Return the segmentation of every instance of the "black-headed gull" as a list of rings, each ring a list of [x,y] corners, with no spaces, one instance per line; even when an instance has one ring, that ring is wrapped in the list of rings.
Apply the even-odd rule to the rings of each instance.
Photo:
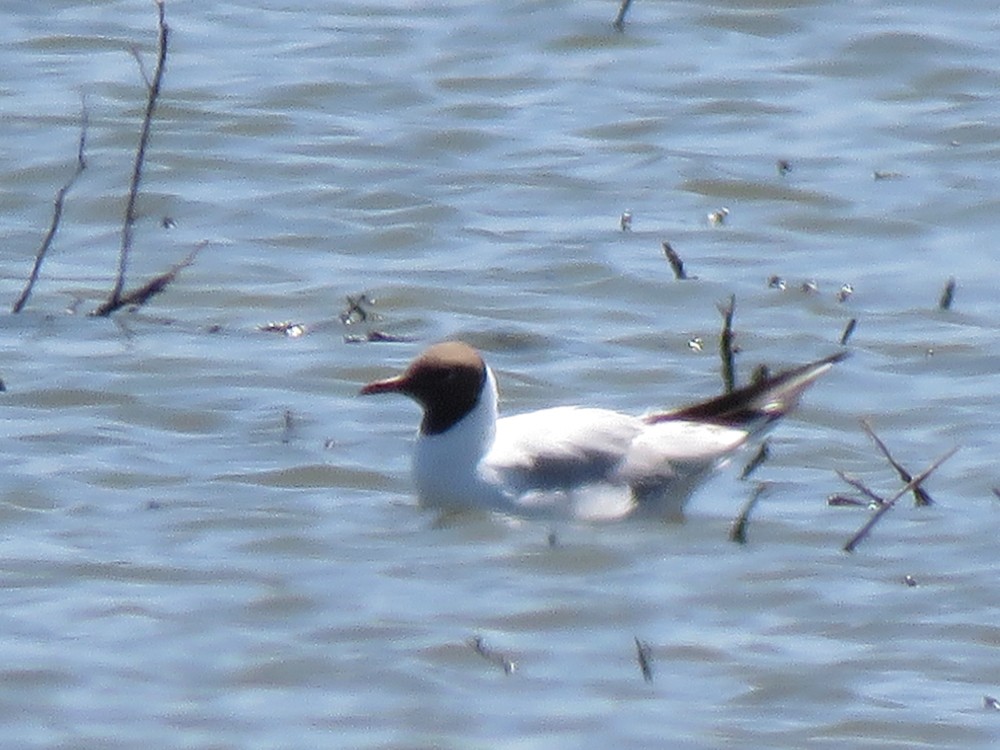
[[[731,393],[685,407],[634,416],[602,408],[562,406],[499,418],[496,376],[477,351],[466,343],[451,341],[430,346],[401,375],[366,384],[360,394],[401,393],[417,401],[424,410],[413,458],[413,474],[420,501],[427,506],[449,509],[479,508],[517,516],[566,516],[590,519],[613,519],[635,514],[676,517],[698,482],[740,446],[793,408],[806,388],[846,355],[841,353],[775,375]]]

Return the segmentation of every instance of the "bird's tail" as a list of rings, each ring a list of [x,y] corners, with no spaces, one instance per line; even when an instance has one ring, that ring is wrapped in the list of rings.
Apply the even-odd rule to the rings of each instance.
[[[693,405],[670,411],[654,413],[645,418],[650,424],[673,420],[697,420],[728,426],[754,429],[776,420],[793,409],[806,389],[818,378],[847,355],[846,350],[808,364],[769,376],[749,385],[726,394]]]

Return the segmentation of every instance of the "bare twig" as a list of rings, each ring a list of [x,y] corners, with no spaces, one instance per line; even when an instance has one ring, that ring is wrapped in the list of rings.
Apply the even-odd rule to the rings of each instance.
[[[669,262],[677,280],[686,280],[688,277],[684,269],[683,261],[677,253],[672,247],[669,242],[663,241],[662,246],[663,250]]]
[[[637,661],[644,679],[648,683],[653,681],[652,656],[652,650],[649,644],[642,641],[637,637],[634,637]]]
[[[60,223],[65,197],[75,182],[86,167],[85,150],[89,116],[85,96],[81,103],[81,122],[76,165],[74,172],[58,192],[55,199],[52,220],[49,228],[36,254],[34,264],[24,289],[12,308],[12,313],[19,313],[27,302],[38,278],[43,261],[54,239]]]
[[[949,310],[952,304],[957,284],[954,277],[950,277],[948,280],[939,300],[939,309],[944,310]]]
[[[766,483],[758,483],[750,497],[741,510],[740,513],[734,521],[730,531],[729,540],[739,544],[745,544],[747,540],[746,535],[746,531],[750,514],[759,499],[768,486]]]
[[[895,470],[902,481],[908,482],[912,479],[912,475],[893,457],[884,443],[877,435],[867,420],[861,419],[861,425],[866,433],[873,441],[880,451]],[[929,494],[920,486],[913,487],[915,505],[920,506],[925,506],[932,505],[933,501]]]
[[[618,13],[612,25],[616,30],[620,32],[624,31],[625,17],[631,4],[632,0],[622,0]]]
[[[753,457],[744,467],[740,476],[741,481],[746,479],[769,458],[769,440],[764,440],[760,445],[757,451]]]
[[[933,462],[928,468],[912,479],[900,490],[875,511],[869,519],[845,545],[843,549],[847,552],[853,552],[857,545],[867,536],[871,529],[886,512],[893,507],[897,500],[915,487],[919,486],[926,478],[957,451],[958,447],[951,449]]]
[[[722,372],[725,393],[731,393],[735,388],[735,368],[733,346],[733,332],[732,327],[735,305],[735,295],[732,295],[726,304],[720,304],[718,308],[723,317],[723,327],[720,337],[720,352],[722,360]]]
[[[846,345],[850,337],[853,333],[857,324],[857,319],[852,317],[846,325],[839,342],[841,346]]]
[[[868,487],[856,477],[838,469],[836,472],[841,479],[852,487],[857,490],[869,500],[871,504],[880,507],[885,504],[886,500]]]
[[[122,230],[121,246],[116,280],[108,299],[91,314],[95,316],[106,316],[123,306],[122,296],[129,256],[132,245],[138,192],[142,177],[146,151],[150,135],[152,119],[159,95],[166,60],[169,28],[165,21],[164,0],[156,0],[158,10],[159,42],[157,63],[152,80],[147,86],[147,100],[127,201]]]
[[[142,286],[118,298],[114,307],[109,307],[110,300],[103,305],[101,309],[108,308],[105,312],[94,311],[93,315],[107,315],[122,307],[131,306],[140,306],[156,295],[164,291],[167,286],[174,281],[181,270],[191,265],[201,249],[207,245],[208,241],[202,241],[180,262],[171,267],[168,271],[155,277]]]

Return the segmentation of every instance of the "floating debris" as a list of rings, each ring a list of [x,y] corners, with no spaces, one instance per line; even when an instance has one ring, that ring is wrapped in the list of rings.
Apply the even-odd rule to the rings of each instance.
[[[723,207],[719,209],[711,212],[707,215],[708,223],[713,226],[718,226],[724,224],[730,212],[728,208]]]
[[[353,344],[356,343],[371,343],[378,342],[403,343],[415,341],[416,337],[396,335],[377,330],[371,330],[367,334],[361,335],[345,335],[344,338],[345,343]]]
[[[642,641],[636,636],[634,639],[636,650],[637,661],[641,671],[644,681],[648,683],[653,682],[652,655],[652,650],[650,645]]]
[[[784,279],[776,275],[773,275],[768,278],[768,287],[782,291],[786,290],[786,283]]]
[[[827,497],[827,505],[831,507],[867,507],[873,511],[876,507],[873,503],[862,500],[858,498],[844,495],[834,494]]]
[[[850,337],[853,333],[857,324],[857,318],[853,318],[848,321],[842,334],[839,342],[841,346],[846,345]]]
[[[874,170],[873,173],[873,179],[877,181],[880,180],[891,180],[904,178],[901,172]]]
[[[956,288],[956,281],[954,277],[950,277],[947,282],[939,300],[939,309],[944,310],[949,310],[953,302]]]
[[[339,318],[344,325],[347,326],[367,321],[369,317],[369,312],[365,309],[365,305],[374,305],[375,301],[369,298],[365,292],[355,296],[350,295],[346,296],[346,308],[340,313]]]
[[[632,220],[633,216],[630,210],[625,210],[620,217],[620,225],[621,231],[626,232],[631,231],[632,227]]]
[[[663,251],[671,266],[677,280],[684,280],[688,279],[684,267],[683,261],[672,247],[669,242],[664,241],[662,244]]]
[[[840,288],[837,294],[837,300],[839,303],[843,303],[849,299],[854,293],[854,289],[852,285],[848,283],[844,283]]]
[[[469,646],[478,654],[488,661],[502,668],[505,674],[513,674],[516,669],[516,662],[502,653],[487,646],[480,635],[475,635],[468,642]]]
[[[292,338],[302,337],[307,331],[305,324],[294,323],[290,321],[284,321],[280,322],[269,322],[257,327],[261,332],[280,333]]]
[[[783,176],[792,170],[792,165],[788,160],[784,159],[779,159],[776,164],[778,173]]]

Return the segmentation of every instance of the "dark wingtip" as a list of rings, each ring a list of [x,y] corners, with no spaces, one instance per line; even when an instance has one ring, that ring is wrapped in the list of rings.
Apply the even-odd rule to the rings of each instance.
[[[794,408],[805,390],[834,364],[843,360],[849,356],[849,352],[844,350],[804,365],[786,370],[729,393],[685,407],[648,416],[646,420],[652,423],[674,420],[696,420],[729,426],[748,427],[760,422],[767,423],[779,418]]]

